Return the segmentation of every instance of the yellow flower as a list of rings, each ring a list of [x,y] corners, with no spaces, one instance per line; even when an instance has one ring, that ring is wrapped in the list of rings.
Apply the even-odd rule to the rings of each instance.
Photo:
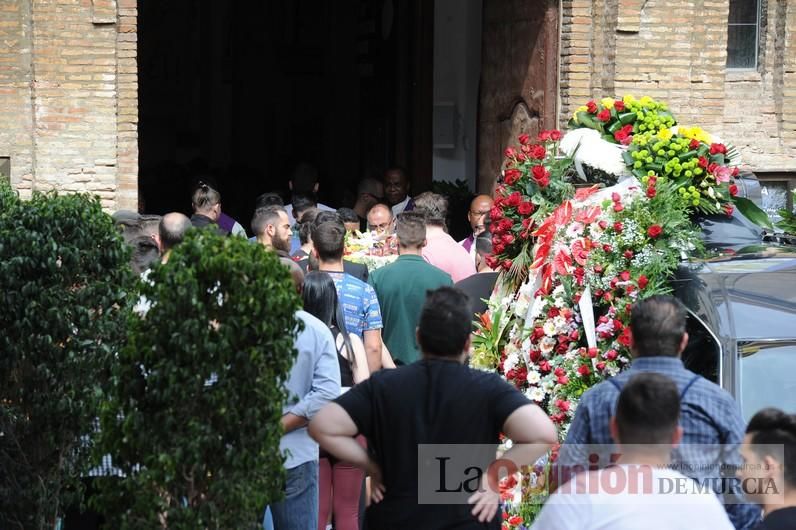
[[[666,141],[671,139],[673,135],[673,133],[667,128],[662,128],[657,132],[656,136],[661,140],[662,140]]]
[[[649,106],[654,103],[654,100],[648,96],[644,95],[639,101],[640,105],[644,107]]]
[[[679,134],[693,140],[694,139],[706,143],[711,143],[711,136],[705,131],[698,127],[688,127],[678,126],[678,132]]]
[[[623,103],[624,101],[625,105],[629,105],[635,102],[636,101],[635,97],[631,94],[626,94],[623,98]]]
[[[610,110],[614,108],[614,99],[609,97],[605,97],[600,100],[600,102],[603,107]]]

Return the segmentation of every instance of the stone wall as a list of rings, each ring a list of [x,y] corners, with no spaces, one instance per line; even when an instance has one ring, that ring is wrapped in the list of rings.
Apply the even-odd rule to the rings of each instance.
[[[592,97],[630,93],[636,96],[647,95],[668,102],[682,125],[698,125],[740,148],[744,161],[755,171],[796,171],[796,16],[796,3],[785,0],[763,0],[761,52],[758,68],[752,72],[726,69],[727,26],[729,1],[722,0],[562,0],[560,103],[559,125],[564,125],[576,108]]]
[[[135,208],[137,204],[137,80],[136,57],[136,0],[4,0],[0,8],[0,156],[11,157],[11,181],[25,197],[33,190],[87,191],[99,195],[105,208]]]

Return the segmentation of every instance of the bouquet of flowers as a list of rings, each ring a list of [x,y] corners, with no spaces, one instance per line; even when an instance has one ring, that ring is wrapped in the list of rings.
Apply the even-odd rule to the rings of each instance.
[[[591,100],[576,110],[568,124],[570,129],[584,127],[598,131],[606,142],[629,145],[637,133],[655,133],[663,129],[667,129],[675,125],[676,121],[665,103],[656,101],[648,96],[644,96],[638,100],[633,96],[628,94],[621,98],[605,97],[598,102]]]
[[[527,134],[518,136],[519,146],[506,148],[502,181],[496,190],[494,204],[490,213],[492,224],[493,255],[487,258],[490,268],[506,270],[506,277],[517,285],[524,279],[531,261],[532,234],[537,224],[549,214],[553,208],[572,194],[574,188],[565,181],[564,177],[571,167],[571,159],[558,157],[561,134],[558,130],[540,132],[537,143],[533,143]]]
[[[385,237],[377,235],[375,232],[355,232],[346,234],[344,255],[345,259],[353,262],[365,264],[370,271],[374,270],[391,263],[395,261],[398,257],[397,248],[397,242],[394,236]]]

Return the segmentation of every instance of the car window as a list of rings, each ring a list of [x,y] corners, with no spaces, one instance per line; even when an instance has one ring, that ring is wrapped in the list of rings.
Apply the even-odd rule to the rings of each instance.
[[[775,407],[790,413],[796,413],[796,355],[796,340],[792,341],[752,342],[738,342],[738,349],[740,360],[740,402],[746,422],[759,410],[766,407]]]
[[[681,357],[685,367],[694,372],[719,385],[719,366],[720,350],[715,339],[699,320],[694,315],[689,313],[687,324],[687,331],[689,335],[689,342]]]

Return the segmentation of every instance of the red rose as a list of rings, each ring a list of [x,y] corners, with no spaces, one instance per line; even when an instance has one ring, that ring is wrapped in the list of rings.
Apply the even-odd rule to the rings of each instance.
[[[606,229],[608,225],[607,221],[603,220],[601,220],[598,222],[598,226],[603,230],[605,230]]]
[[[607,351],[604,355],[605,358],[612,361],[616,359],[618,355],[616,351],[612,349]]]
[[[647,285],[649,281],[647,277],[644,275],[640,275],[637,282],[639,289],[644,289]]]
[[[698,165],[702,168],[707,168],[709,163],[707,158],[703,156],[700,156],[698,159]]]
[[[630,272],[628,271],[622,271],[620,274],[620,279],[623,281],[629,281],[630,279]]]
[[[738,192],[738,186],[735,184],[731,184],[729,187],[729,192],[731,196],[737,196]]]
[[[493,243],[493,252],[496,254],[502,254],[505,250],[505,245],[501,242],[497,242],[499,243]]]
[[[623,254],[626,259],[631,260],[634,256],[634,254],[632,250],[626,250]]]
[[[609,302],[611,302],[613,299],[613,294],[609,292],[605,292],[602,297],[604,301]]]
[[[512,264],[512,260],[506,259],[508,260],[504,260],[502,264],[503,269],[507,271],[511,269],[513,262]]]
[[[569,402],[565,400],[560,400],[560,399],[556,401],[556,406],[559,410],[563,412],[567,412],[569,410],[570,406]]]
[[[709,151],[711,155],[720,154],[726,154],[727,152],[726,146],[722,144],[718,143],[712,143],[710,146]]]
[[[564,385],[568,384],[569,380],[567,376],[559,376],[557,379],[558,384]]]
[[[516,515],[509,518],[508,521],[509,524],[515,526],[519,525],[523,523],[523,519],[520,515]]]
[[[548,310],[548,318],[554,318],[558,316],[559,316],[560,312],[558,308],[554,307],[553,307]]]
[[[718,168],[720,168],[719,164],[715,163],[710,163],[707,168],[707,171],[712,174],[714,174]]]
[[[647,187],[646,196],[651,199],[655,197],[656,195],[656,188],[652,186]]]
[[[513,147],[508,147],[504,152],[505,157],[508,158],[512,158],[516,156],[516,151]]]
[[[611,200],[616,203],[621,201],[621,197],[617,192],[613,192],[611,196]]]
[[[623,101],[624,100],[615,100],[614,104],[614,108],[615,108],[617,112],[621,112],[625,110],[625,105]]]
[[[523,162],[527,160],[527,156],[523,153],[521,152],[517,154],[517,160],[521,162]]]
[[[647,229],[647,233],[650,238],[656,238],[661,235],[662,231],[662,226],[656,224],[651,226]]]
[[[736,167],[733,167],[731,172],[731,176],[736,177],[739,175],[740,171],[740,170],[738,166],[734,166]]]
[[[515,169],[507,169],[504,173],[504,180],[505,184],[510,186],[513,185],[521,178],[522,174],[519,170]]]
[[[698,140],[694,139],[690,142],[689,146],[690,150],[695,150],[699,148],[700,144],[700,143]]]
[[[561,138],[561,132],[558,130],[550,130],[549,133],[550,139],[553,141],[559,141]]]
[[[487,264],[490,268],[494,270],[498,267],[498,262],[497,258],[493,255],[489,254],[491,255],[487,255],[485,259]]]
[[[546,372],[544,373],[550,372],[551,368],[549,363],[547,360],[543,360],[540,364],[539,362],[539,368],[541,372]]]
[[[527,201],[521,203],[518,207],[518,213],[521,215],[525,216],[529,215],[534,211],[534,207],[532,203]]]
[[[591,347],[593,348],[588,348],[587,353],[589,358],[596,358],[598,354],[598,349],[595,347]]]
[[[605,368],[606,367],[606,363],[602,361],[601,361],[596,364],[596,366],[597,370],[602,372]]]
[[[498,206],[493,206],[490,211],[490,218],[492,222],[498,221],[499,220],[503,218],[503,209]]]
[[[546,176],[541,179],[537,180],[536,183],[540,188],[544,188],[548,186],[550,182],[550,178]]]
[[[603,251],[607,253],[613,252],[612,251],[612,247],[608,244],[603,244],[602,247]]]
[[[579,366],[578,370],[576,371],[582,376],[588,376],[591,372],[591,370],[589,366],[584,364],[584,365]]]
[[[513,192],[506,200],[506,204],[509,206],[513,207],[517,207],[522,201],[522,197],[520,193],[518,192]]]
[[[502,236],[502,242],[506,244],[507,245],[511,245],[514,241],[515,240],[514,235],[509,233]]]
[[[512,220],[508,218],[503,218],[498,224],[501,231],[506,232],[510,230],[513,226],[513,222]]]
[[[604,109],[598,113],[597,116],[598,120],[605,122],[609,121],[611,119],[611,115],[609,110],[608,109]]]
[[[538,145],[531,146],[530,151],[530,156],[535,159],[542,160],[546,157],[547,151],[543,146],[536,144]]]
[[[596,102],[593,100],[591,100],[587,102],[587,108],[588,112],[592,114],[596,114],[598,112],[598,108]]]
[[[733,205],[732,205],[728,203],[724,205],[724,210],[727,216],[732,216],[734,209]]]
[[[620,130],[615,132],[614,135],[615,140],[620,143],[628,139],[628,133],[622,129]]]
[[[524,146],[528,144],[530,140],[530,138],[528,134],[523,133],[518,136],[519,143]]]
[[[532,168],[532,176],[534,180],[538,181],[546,177],[549,177],[549,171],[542,165],[537,165]]]
[[[613,209],[615,212],[620,212],[624,209],[621,203],[618,202],[613,204]]]
[[[543,130],[538,135],[538,141],[542,142],[546,142],[550,140],[550,135],[549,131]]]
[[[622,332],[618,339],[617,339],[620,344],[626,347],[629,347],[631,342],[631,331],[629,327],[626,327]]]

